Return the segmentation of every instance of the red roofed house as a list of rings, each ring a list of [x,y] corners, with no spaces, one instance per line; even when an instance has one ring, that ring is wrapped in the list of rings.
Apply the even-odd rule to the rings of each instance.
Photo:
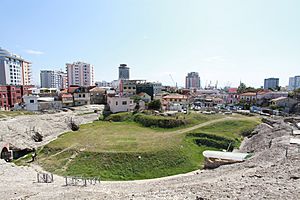
[[[163,105],[167,110],[169,109],[171,105],[175,104],[186,105],[188,102],[188,97],[186,95],[174,94],[170,94],[163,97]]]
[[[64,107],[68,107],[73,106],[73,95],[69,93],[64,93],[61,95],[62,105]]]
[[[253,92],[248,92],[246,93],[240,94],[240,100],[242,101],[249,102],[256,101],[257,97],[257,93]]]
[[[234,104],[238,103],[240,99],[239,95],[237,91],[237,88],[229,88],[228,91],[228,95],[226,101],[227,104]]]

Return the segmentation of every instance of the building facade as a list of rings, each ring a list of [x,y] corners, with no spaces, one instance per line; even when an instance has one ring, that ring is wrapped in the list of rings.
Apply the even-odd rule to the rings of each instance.
[[[0,86],[0,108],[1,110],[5,110],[9,108],[8,96],[7,87],[5,86]]]
[[[0,48],[0,85],[30,85],[31,83],[31,63],[27,61],[26,61],[21,57],[17,55],[11,53],[4,49]]]
[[[47,70],[41,70],[40,73],[40,77],[41,87],[44,88],[52,88],[63,89],[67,88],[67,75],[66,73],[61,71]]]
[[[275,89],[279,87],[279,78],[266,78],[268,79],[264,79],[264,89]]]
[[[290,91],[293,90],[300,88],[300,76],[293,76],[295,77],[290,77],[289,80],[289,84],[288,88]]]
[[[95,85],[94,78],[94,66],[90,64],[82,62],[75,62],[72,64],[66,64],[67,72],[67,78],[68,86],[72,85],[85,86],[83,87],[93,86]]]
[[[188,89],[200,89],[200,87],[201,87],[199,74],[196,72],[191,72],[186,76],[185,87]]]
[[[31,72],[31,63],[27,61],[23,60],[22,65],[22,79],[23,85],[31,85],[32,81],[31,83],[32,80],[31,79],[32,70]]]
[[[112,87],[112,83],[111,82],[103,81],[99,81],[95,82],[95,85],[98,87]]]
[[[116,96],[112,97],[108,97],[107,99],[107,103],[109,106],[110,110],[112,113],[125,112],[129,112],[134,110],[135,104],[133,100],[128,97],[125,97]]]
[[[130,76],[129,71],[129,67],[127,67],[127,64],[120,64],[119,69],[119,79],[123,80],[125,80],[123,79],[128,80]]]
[[[143,82],[138,82],[136,85],[136,92],[137,94],[142,93],[146,93],[151,96],[151,99],[154,99],[155,95],[159,94],[160,92],[161,94],[162,88],[162,84],[158,82],[152,82],[154,83],[150,82],[142,81]]]

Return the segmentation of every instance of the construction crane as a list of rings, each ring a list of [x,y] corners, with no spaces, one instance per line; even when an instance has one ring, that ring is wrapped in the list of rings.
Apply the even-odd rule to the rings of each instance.
[[[170,77],[175,87],[177,88],[177,82],[176,84],[171,74],[169,74]]]

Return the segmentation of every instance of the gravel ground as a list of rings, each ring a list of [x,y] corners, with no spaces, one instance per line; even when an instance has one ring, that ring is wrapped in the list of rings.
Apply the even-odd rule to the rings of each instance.
[[[297,146],[289,145],[289,139],[292,138],[290,126],[279,120],[272,127],[264,124],[257,127],[255,135],[249,139],[245,140],[241,148],[240,152],[254,152],[254,156],[250,159],[242,163],[223,166],[213,170],[201,170],[181,175],[150,180],[115,182],[103,182],[85,187],[77,186],[65,186],[64,177],[54,176],[54,183],[45,184],[36,182],[36,173],[41,170],[38,166],[22,167],[18,167],[11,163],[0,161],[0,195],[1,199],[198,199],[230,199],[300,199],[300,154]]]
[[[27,115],[19,116],[12,118],[8,118],[0,119],[0,140],[5,143],[9,143],[16,147],[21,149],[28,148],[32,148],[44,145],[66,131],[70,131],[70,127],[68,126],[68,122],[72,119],[78,124],[83,124],[91,122],[97,119],[97,114],[91,113],[95,108],[96,105],[77,107],[75,111],[62,112],[51,114],[47,114]],[[36,142],[31,138],[33,134],[34,130],[38,132],[43,136],[43,142]],[[104,106],[98,106],[99,110]]]

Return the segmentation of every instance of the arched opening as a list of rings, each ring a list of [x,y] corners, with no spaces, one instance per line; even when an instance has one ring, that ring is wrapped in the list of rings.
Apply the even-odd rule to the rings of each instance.
[[[11,152],[6,148],[8,147],[4,147],[1,152],[1,159],[3,159],[8,162],[11,160]]]

